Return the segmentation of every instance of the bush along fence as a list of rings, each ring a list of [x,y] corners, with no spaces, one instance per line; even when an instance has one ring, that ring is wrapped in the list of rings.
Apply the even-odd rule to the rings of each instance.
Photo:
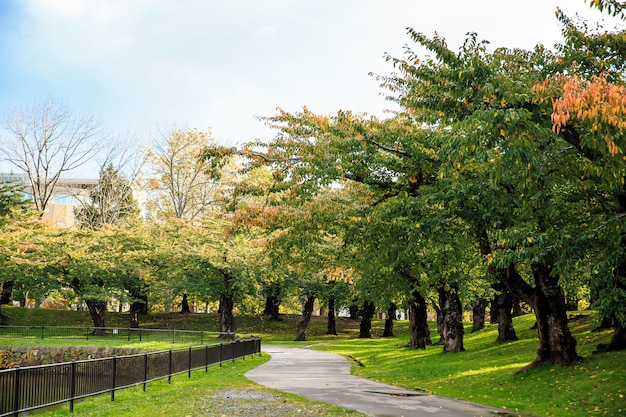
[[[47,365],[14,368],[0,371],[0,417],[9,416],[17,416],[21,413],[37,409],[69,402],[70,411],[73,412],[75,401],[86,397],[109,393],[113,402],[116,390],[143,384],[144,392],[148,382],[166,378],[170,382],[173,375],[187,373],[190,379],[192,370],[204,368],[207,372],[209,366],[219,364],[259,353],[261,349],[261,338],[250,336],[246,338],[238,338],[225,343],[167,350],[133,355],[117,356],[106,358],[76,361]]]
[[[89,327],[32,326],[15,326],[1,325],[0,330],[0,338],[62,339],[109,340],[145,341],[174,343],[197,344],[203,344],[218,339],[235,339],[235,334],[231,333],[183,330],[161,329],[133,328]]]

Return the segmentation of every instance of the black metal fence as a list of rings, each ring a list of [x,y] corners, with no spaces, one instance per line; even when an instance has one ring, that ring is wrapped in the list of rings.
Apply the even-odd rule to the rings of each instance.
[[[0,417],[9,416],[17,417],[20,413],[68,402],[72,412],[75,400],[109,392],[113,401],[116,390],[142,384],[145,392],[147,382],[165,378],[170,382],[173,375],[186,373],[191,377],[191,370],[204,368],[207,372],[209,366],[260,353],[261,349],[261,340],[257,336],[223,343],[122,356],[38,366],[21,367],[0,371]]]
[[[200,331],[162,329],[130,328],[95,327],[73,327],[51,326],[10,326],[2,325],[0,329],[0,338],[64,339],[107,340],[148,341],[194,344],[202,344],[221,339],[235,339],[235,333],[227,333]]]

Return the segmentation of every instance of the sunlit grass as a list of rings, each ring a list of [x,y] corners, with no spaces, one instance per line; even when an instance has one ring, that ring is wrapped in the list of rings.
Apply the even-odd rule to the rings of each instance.
[[[409,336],[403,335],[392,339],[344,340],[314,346],[316,350],[330,351],[357,358],[366,367],[354,366],[353,373],[363,377],[409,389],[415,389],[426,392],[541,416],[581,417],[590,415],[607,416],[626,416],[626,352],[616,352],[598,355],[591,355],[598,343],[605,343],[610,336],[610,331],[592,332],[594,324],[592,313],[586,312],[572,322],[572,331],[578,342],[578,352],[585,360],[569,367],[547,366],[520,373],[516,372],[535,359],[538,346],[536,331],[530,328],[534,323],[534,316],[530,315],[515,318],[515,326],[519,341],[496,344],[497,326],[490,326],[476,333],[470,333],[467,328],[464,340],[466,351],[458,353],[442,353],[442,346],[431,346],[424,350],[405,348]]]
[[[465,352],[443,354],[441,346],[430,346],[424,351],[405,347],[409,340],[407,321],[397,321],[394,325],[395,338],[381,338],[384,322],[378,319],[373,322],[372,339],[358,339],[359,322],[345,318],[338,320],[339,336],[326,335],[326,317],[314,317],[307,331],[307,341],[294,342],[296,324],[301,318],[296,316],[284,316],[284,321],[276,322],[255,316],[237,317],[238,331],[261,336],[263,345],[280,345],[329,351],[356,358],[364,367],[358,366],[354,361],[353,374],[402,387],[546,417],[626,416],[626,352],[592,355],[598,344],[608,342],[611,331],[595,332],[595,313],[590,311],[572,313],[570,328],[578,342],[577,351],[584,361],[568,367],[547,366],[520,373],[516,372],[536,358],[538,343],[533,314],[515,318],[515,328],[520,341],[496,344],[497,325],[490,325],[478,332],[470,334],[470,324],[466,325]],[[216,315],[198,314],[184,315],[170,314],[157,314],[141,318],[143,327],[172,328],[212,331],[217,329]],[[56,312],[29,310],[10,307],[7,315],[18,324],[22,322],[44,324],[47,319],[59,325],[71,325],[78,322],[89,324],[88,312]],[[103,345],[155,350],[175,348],[181,345],[150,345],[136,342],[120,345],[119,341],[100,341]],[[67,345],[67,341],[58,340],[42,342],[27,339],[9,342],[15,345],[50,343],[58,346]],[[122,314],[110,314],[110,323],[126,323]],[[72,340],[71,345],[90,346],[96,342]],[[438,340],[434,323],[430,323],[433,342]],[[204,389],[212,390],[212,380],[206,380]],[[7,345],[6,340],[0,339],[0,345]],[[111,411],[109,415],[118,415]]]
[[[69,411],[69,405],[63,405],[53,410],[37,414],[43,417],[135,417],[141,416],[160,417],[183,416],[202,416],[215,417],[252,415],[256,417],[291,417],[300,415],[307,416],[315,415],[333,417],[352,416],[357,417],[363,414],[337,407],[304,399],[294,395],[281,393],[261,387],[244,377],[244,373],[267,360],[268,356],[265,355],[226,363],[222,367],[214,366],[207,371],[194,371],[190,379],[183,375],[175,376],[170,384],[165,380],[149,383],[145,393],[140,386],[117,391],[113,403],[108,395],[92,397],[76,403],[73,415]]]

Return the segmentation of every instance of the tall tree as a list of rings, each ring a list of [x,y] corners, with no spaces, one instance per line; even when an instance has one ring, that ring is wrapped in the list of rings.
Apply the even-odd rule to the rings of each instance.
[[[232,150],[216,144],[208,132],[203,132],[196,129],[188,130],[175,130],[161,137],[159,141],[155,143],[149,153],[149,161],[152,172],[147,183],[148,188],[151,192],[149,200],[151,210],[159,217],[171,217],[193,221],[202,217],[213,204],[223,201],[223,184],[218,181],[223,173],[222,169],[232,154]]]
[[[98,185],[92,189],[89,193],[88,199],[82,203],[82,206],[77,207],[74,212],[78,226],[96,230],[106,225],[118,225],[124,222],[133,222],[137,220],[139,215],[139,210],[138,205],[133,195],[131,183],[117,170],[110,164],[101,170]]]
[[[102,129],[92,116],[77,116],[66,106],[51,99],[46,99],[25,110],[15,110],[6,114],[4,120],[4,126],[11,134],[11,138],[3,138],[0,150],[9,162],[26,175],[35,206],[41,216],[49,203],[58,182],[62,175],[84,165],[94,157],[104,136]]]

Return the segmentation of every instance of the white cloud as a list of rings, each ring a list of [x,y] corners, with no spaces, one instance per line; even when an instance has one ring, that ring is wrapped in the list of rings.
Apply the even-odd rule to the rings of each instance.
[[[31,103],[42,96],[52,95],[79,111],[92,113],[117,131],[133,130],[140,136],[162,124],[181,124],[201,128],[212,127],[216,137],[231,142],[272,135],[254,115],[270,116],[278,105],[288,110],[297,110],[306,104],[314,111],[329,114],[341,108],[378,114],[391,105],[382,98],[377,83],[368,73],[388,74],[394,69],[382,59],[384,52],[400,57],[403,45],[411,42],[406,33],[407,25],[430,36],[437,31],[456,50],[470,30],[497,46],[514,46],[528,48],[541,41],[549,47],[559,39],[559,28],[554,16],[557,0],[530,0],[522,3],[494,0],[425,2],[413,0],[321,0],[308,2],[285,0],[28,0],[21,16],[10,23],[8,43],[0,46],[7,82],[0,100],[0,110]],[[571,16],[578,9],[589,16],[598,16],[581,0],[571,0],[563,5]]]

